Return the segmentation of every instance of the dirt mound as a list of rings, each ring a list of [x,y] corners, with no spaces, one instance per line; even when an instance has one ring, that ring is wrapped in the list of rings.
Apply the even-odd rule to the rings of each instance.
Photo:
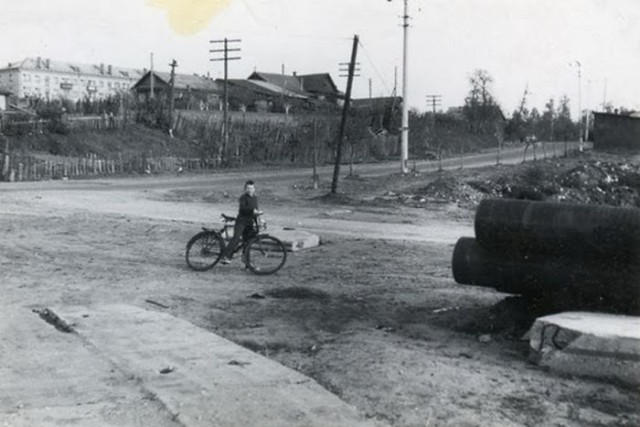
[[[640,207],[640,168],[629,163],[617,163],[593,161],[575,167],[559,176],[556,183],[559,188],[557,193],[553,195],[552,200],[632,207]]]
[[[455,203],[462,207],[474,208],[483,198],[492,197],[607,205],[627,207],[640,207],[640,167],[629,161],[622,155],[615,156],[598,153],[583,153],[570,158],[550,159],[512,166],[498,166],[455,173],[439,173],[434,180],[424,185],[425,176],[417,177],[423,182],[422,186],[406,182],[402,189],[388,189],[384,195],[375,198],[375,202],[390,204],[399,203],[416,206],[425,206],[430,202],[442,202]]]
[[[481,191],[474,188],[469,184],[452,175],[442,175],[430,183],[426,187],[417,190],[417,194],[428,199],[434,199],[463,204],[476,204],[484,197]]]

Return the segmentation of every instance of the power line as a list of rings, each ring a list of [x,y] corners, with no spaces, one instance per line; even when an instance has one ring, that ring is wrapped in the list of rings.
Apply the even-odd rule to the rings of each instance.
[[[362,43],[362,41],[359,41],[359,44],[362,49],[362,51],[367,59],[371,67],[377,75],[385,89],[387,93],[391,94],[392,92],[387,85],[385,80],[375,65],[373,61],[369,55],[366,49]]]
[[[231,39],[223,38],[225,39],[214,40],[210,40],[210,44],[223,44],[223,49],[210,49],[209,52],[214,54],[223,53],[223,58],[210,58],[210,61],[224,61],[224,88],[223,113],[224,111],[223,124],[224,136],[223,143],[220,148],[219,157],[222,162],[226,147],[228,146],[229,135],[228,112],[228,62],[232,60],[238,60],[242,58],[239,56],[229,57],[229,52],[239,52],[241,49],[237,47],[229,48],[229,43],[237,43],[241,42],[241,39]]]

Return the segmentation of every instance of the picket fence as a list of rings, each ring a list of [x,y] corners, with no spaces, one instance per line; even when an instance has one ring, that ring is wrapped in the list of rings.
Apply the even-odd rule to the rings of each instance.
[[[79,158],[55,156],[23,155],[14,153],[2,166],[2,180],[9,181],[35,181],[53,179],[65,179],[123,175],[158,174],[179,173],[186,171],[211,170],[219,165],[215,159],[205,159],[170,157],[135,157],[101,158],[93,154]]]

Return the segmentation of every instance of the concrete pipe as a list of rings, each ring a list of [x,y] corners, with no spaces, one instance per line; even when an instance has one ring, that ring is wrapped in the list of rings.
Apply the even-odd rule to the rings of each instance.
[[[461,284],[490,287],[502,292],[525,295],[536,295],[559,292],[573,292],[577,295],[591,296],[599,298],[604,296],[619,300],[638,300],[640,293],[640,266],[634,264],[597,261],[587,258],[554,257],[550,256],[524,257],[508,257],[503,254],[488,251],[479,245],[475,238],[463,237],[458,240],[453,253],[452,268],[454,280]]]
[[[618,259],[636,262],[640,261],[640,209],[605,206],[583,205],[519,200],[485,199],[479,205],[475,218],[475,234],[479,245],[489,251],[521,256],[538,254],[582,256],[587,255],[609,260]]]

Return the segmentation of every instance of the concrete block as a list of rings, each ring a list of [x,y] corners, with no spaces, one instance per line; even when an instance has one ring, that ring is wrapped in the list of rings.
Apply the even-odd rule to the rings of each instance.
[[[529,332],[530,338],[530,360],[557,373],[588,377],[634,385],[640,385],[640,317],[584,312],[567,312],[538,318]]]
[[[106,305],[87,307],[55,307],[51,310],[73,328],[74,332],[103,360],[108,360],[122,375],[136,380],[129,382],[138,389],[145,390],[171,414],[177,425],[188,427],[209,427],[213,426],[238,427],[381,427],[380,423],[360,415],[356,409],[329,392],[312,379],[186,321],[165,313],[124,305]]]
[[[296,251],[318,246],[320,242],[318,235],[304,231],[292,229],[280,229],[276,230],[268,230],[268,233],[281,240],[285,245],[288,251]]]

